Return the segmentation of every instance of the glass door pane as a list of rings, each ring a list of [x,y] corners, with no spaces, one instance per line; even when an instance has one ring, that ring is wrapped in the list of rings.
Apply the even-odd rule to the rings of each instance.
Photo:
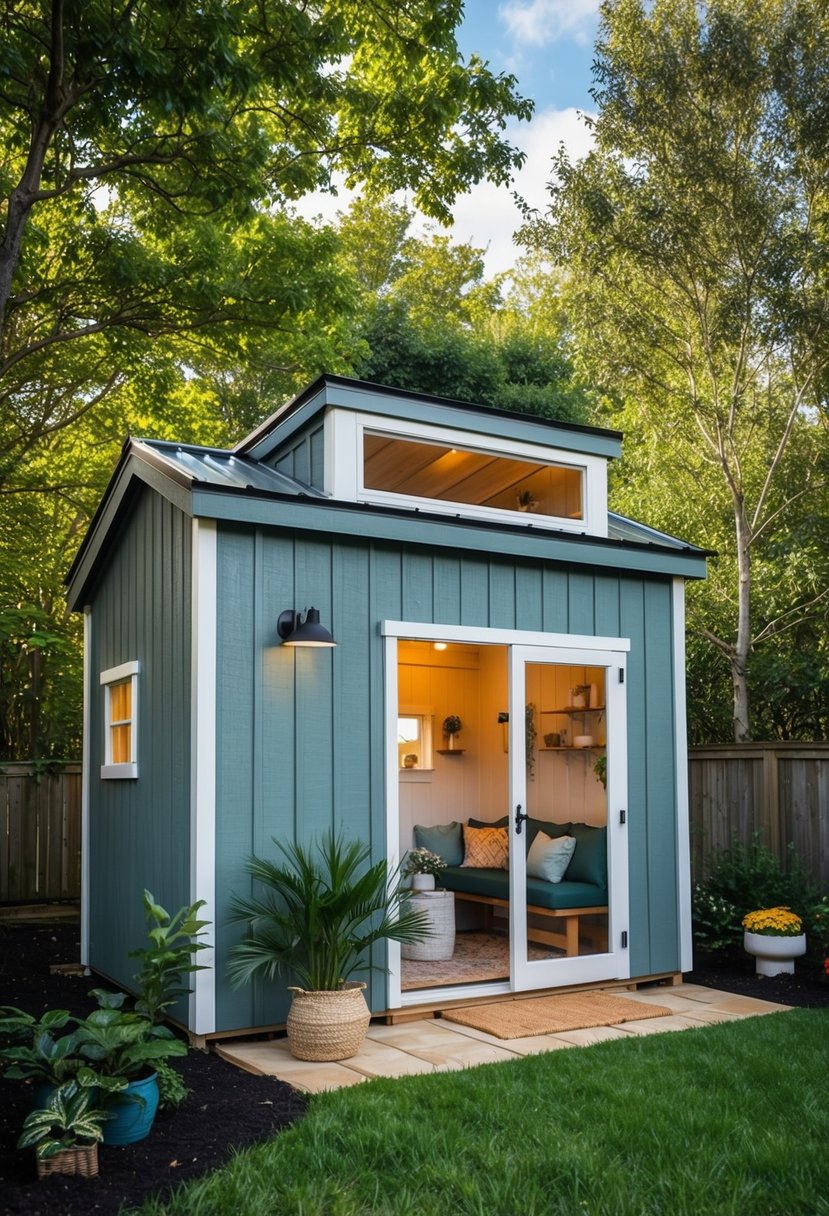
[[[511,659],[510,776],[512,807],[510,830],[512,981],[517,990],[627,975],[627,950],[621,950],[621,931],[627,904],[626,829],[617,812],[626,806],[624,686],[619,679],[619,656],[608,653],[515,646]]]

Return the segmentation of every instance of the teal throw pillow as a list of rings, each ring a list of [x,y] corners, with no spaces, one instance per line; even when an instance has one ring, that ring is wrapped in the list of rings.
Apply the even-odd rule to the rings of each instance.
[[[415,843],[417,847],[427,849],[441,856],[448,866],[459,866],[464,860],[464,849],[462,829],[462,823],[453,821],[447,824],[429,825],[414,825],[414,832]]]
[[[598,827],[574,822],[571,826],[571,834],[577,842],[577,847],[567,875],[568,881],[575,881],[592,883],[602,888],[607,888],[607,827]]]
[[[486,821],[471,817],[468,820],[468,826],[475,828],[500,828],[507,827],[509,823],[509,815],[504,815],[494,821]]]
[[[540,830],[536,836],[527,856],[527,875],[539,878],[551,883],[560,883],[576,850],[576,841],[571,835],[552,838]]]

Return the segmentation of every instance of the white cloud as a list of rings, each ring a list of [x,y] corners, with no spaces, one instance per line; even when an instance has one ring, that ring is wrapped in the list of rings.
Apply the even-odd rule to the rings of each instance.
[[[508,31],[518,43],[537,47],[546,45],[565,36],[581,41],[592,41],[600,0],[508,0],[499,9],[499,17]]]
[[[531,123],[511,130],[507,135],[526,155],[526,161],[514,184],[514,188],[531,207],[544,211],[549,200],[547,187],[552,178],[552,159],[562,142],[572,159],[580,159],[590,150],[592,134],[575,108],[537,112]],[[453,239],[487,249],[485,261],[488,275],[511,268],[522,251],[513,241],[513,233],[521,224],[522,218],[508,188],[482,183],[460,198],[454,209]]]
[[[523,251],[513,240],[513,234],[522,224],[522,216],[512,196],[514,189],[533,208],[543,212],[549,200],[547,187],[552,178],[552,159],[563,142],[573,160],[583,157],[591,148],[592,136],[578,110],[572,107],[561,110],[552,109],[536,112],[531,122],[509,127],[505,136],[526,154],[526,159],[511,188],[483,182],[458,199],[453,210],[454,223],[450,234],[457,243],[469,243],[484,250],[487,276],[510,269]],[[296,206],[297,212],[309,219],[318,217],[327,222],[336,222],[336,213],[346,211],[354,195],[340,184],[337,196],[314,194],[303,199]],[[434,221],[424,218],[413,225],[414,234],[422,234],[427,227],[438,228]]]

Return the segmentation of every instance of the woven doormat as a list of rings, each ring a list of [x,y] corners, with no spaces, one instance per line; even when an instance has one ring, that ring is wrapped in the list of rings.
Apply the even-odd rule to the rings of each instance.
[[[466,1007],[442,1012],[442,1017],[446,1020],[486,1032],[502,1039],[513,1039],[623,1023],[628,1021],[667,1016],[673,1011],[665,1007],[608,995],[604,993],[587,992],[557,995]]]

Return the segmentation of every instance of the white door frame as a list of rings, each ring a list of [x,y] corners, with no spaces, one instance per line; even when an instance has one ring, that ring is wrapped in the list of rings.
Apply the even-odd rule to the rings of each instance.
[[[397,735],[398,698],[397,647],[399,639],[508,647],[535,648],[546,651],[566,651],[595,653],[600,656],[593,665],[608,666],[608,654],[618,655],[621,662],[631,646],[628,638],[564,634],[470,626],[429,624],[408,621],[382,620],[378,631],[384,639],[386,854],[391,868],[397,866],[401,859],[399,824],[399,805]],[[405,993],[401,989],[401,960],[399,943],[388,942],[388,1008],[392,1009],[428,1003],[438,995],[447,1001],[484,995],[495,995],[512,990],[512,983],[468,985]],[[628,910],[626,857],[624,877],[611,874],[608,880],[616,883],[613,907]],[[616,753],[622,745],[621,741],[609,752],[608,773],[612,764],[620,765],[626,782],[627,764],[626,743],[621,758]],[[577,980],[556,978],[555,984],[577,982]],[[620,852],[617,844],[610,851],[611,859]],[[611,924],[608,931],[621,931],[620,926]],[[514,962],[511,958],[511,974],[515,976]],[[558,965],[565,961],[581,962],[577,960],[556,960]],[[510,748],[511,757],[516,755],[515,747]],[[511,764],[510,789],[513,789]],[[630,967],[625,953],[624,965]],[[622,979],[622,961],[618,973]],[[519,755],[524,755],[523,743]],[[526,935],[526,916],[523,920]]]

